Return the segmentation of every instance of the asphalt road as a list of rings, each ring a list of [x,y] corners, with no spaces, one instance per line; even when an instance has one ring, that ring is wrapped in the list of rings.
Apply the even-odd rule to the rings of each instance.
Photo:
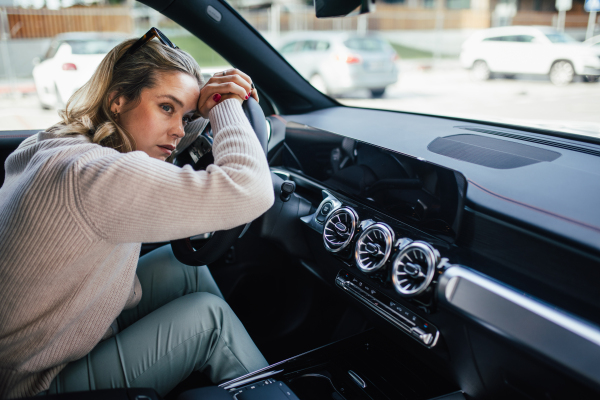
[[[520,125],[528,124],[539,125],[552,129],[573,131],[600,137],[600,83],[585,83],[579,80],[565,87],[556,87],[543,77],[519,77],[515,79],[494,79],[483,82],[472,81],[468,72],[459,68],[454,61],[444,61],[434,68],[429,68],[426,61],[401,62],[399,81],[388,89],[382,99],[371,99],[368,92],[357,92],[337,99],[345,105],[460,117],[471,119],[492,120]],[[33,129],[44,129],[59,121],[57,110],[42,110],[34,93],[15,99],[9,93],[0,94],[0,130]]]
[[[423,68],[426,64],[415,62],[402,64],[398,82],[387,90],[382,99],[371,99],[368,92],[357,92],[338,99],[341,103],[351,106],[364,107],[459,117],[463,118],[502,122],[520,125],[533,125],[547,128],[587,134],[600,137],[600,83],[585,83],[580,77],[574,82],[566,86],[558,87],[552,84],[546,77],[532,76],[522,76],[511,79],[500,77],[482,82],[471,79],[469,72],[458,67],[451,62],[442,63],[438,68]]]

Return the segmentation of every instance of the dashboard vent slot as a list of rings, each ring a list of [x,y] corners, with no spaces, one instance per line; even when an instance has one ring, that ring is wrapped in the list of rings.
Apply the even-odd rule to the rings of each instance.
[[[393,231],[388,225],[381,223],[376,223],[364,230],[357,240],[355,252],[355,259],[357,267],[365,273],[370,273],[379,270],[387,261],[391,253],[394,241],[394,235]]]
[[[524,144],[472,134],[460,134],[444,137],[438,137],[428,145],[428,149],[435,153],[475,164],[497,169],[509,169],[521,167],[541,162],[550,162],[560,157],[560,153]]]
[[[331,213],[324,226],[323,237],[325,248],[332,252],[338,252],[346,248],[350,243],[356,231],[356,228],[358,224],[358,217],[355,211],[349,207],[343,207]]]
[[[425,291],[432,281],[435,273],[435,269],[440,257],[439,252],[426,242],[414,241],[408,245],[398,254],[394,260],[392,270],[392,280],[395,290],[401,295],[405,297],[410,297],[415,296]]]
[[[600,150],[598,150],[586,147],[574,145],[569,143],[551,140],[533,136],[526,136],[503,131],[467,126],[455,126],[454,128],[489,134],[524,141],[540,144],[557,148],[560,148],[596,156],[600,157]]]

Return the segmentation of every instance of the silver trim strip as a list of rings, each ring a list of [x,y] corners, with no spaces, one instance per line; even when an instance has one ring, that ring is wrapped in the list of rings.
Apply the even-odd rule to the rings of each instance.
[[[218,385],[221,387],[226,390],[234,389],[234,388],[248,384],[255,381],[260,380],[279,373],[284,371],[283,369],[281,370],[271,371],[260,374],[257,375],[250,378],[240,380],[225,386]]]
[[[338,277],[335,281],[336,285],[345,291],[361,303],[397,328],[405,332],[410,337],[426,347],[430,348],[436,346],[439,336],[439,331],[434,326],[436,333],[434,337],[433,336],[425,342],[420,337],[416,337],[417,332],[414,329],[414,323],[382,303],[378,302],[382,307],[378,307],[371,303],[362,290],[350,281],[346,281]],[[397,317],[401,317],[405,322],[398,319]],[[432,324],[428,322],[429,326],[433,326]]]
[[[530,297],[479,273],[462,266],[451,266],[440,277],[437,289],[437,295],[441,302],[467,315],[486,327],[558,363],[595,382],[600,384],[600,369],[597,364],[600,359],[600,331],[599,327],[566,312],[555,308],[537,299]]]
[[[363,379],[356,373],[354,371],[350,370],[348,370],[348,373],[354,382],[360,387],[364,389],[367,386]]]

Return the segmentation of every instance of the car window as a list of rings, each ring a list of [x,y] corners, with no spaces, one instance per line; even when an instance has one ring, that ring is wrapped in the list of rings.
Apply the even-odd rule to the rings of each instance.
[[[230,64],[210,47],[177,24],[154,10],[140,3],[136,3],[127,13],[124,7],[106,6],[88,6],[85,14],[75,13],[70,9],[52,11],[52,17],[47,17],[48,13],[46,9],[27,8],[27,18],[18,19],[20,14],[9,14],[10,27],[14,35],[24,37],[11,39],[9,58],[5,59],[3,50],[0,65],[0,130],[45,130],[60,121],[58,112],[78,88],[91,77],[103,55],[123,40],[130,37],[139,38],[153,26],[161,30],[175,45],[191,54],[201,67],[203,79],[207,80],[216,73],[231,68]],[[70,45],[72,54],[78,56],[55,63],[38,62],[44,59],[53,59],[61,45]],[[97,35],[92,32],[80,33],[94,17],[105,25],[97,24],[93,29],[107,29]],[[83,57],[86,55],[96,55],[96,57]]]
[[[530,43],[534,41],[535,37],[530,35],[520,35],[517,37],[517,41],[520,42]]]
[[[378,39],[366,38],[352,38],[344,41],[344,45],[348,48],[353,50],[366,51],[371,51],[375,52],[379,51],[383,51],[387,49],[387,43],[382,40]]]
[[[567,34],[558,32],[553,32],[555,33],[545,33],[545,36],[553,43],[576,43],[577,41],[573,38]]]
[[[323,51],[328,50],[330,46],[329,42],[323,41],[318,41],[316,46],[316,50],[319,51]]]
[[[493,42],[500,41],[505,41],[507,40],[507,36],[495,36],[497,37],[492,37],[484,38],[483,41],[495,41]]]
[[[288,43],[282,47],[280,51],[282,54],[286,54],[294,52],[297,44],[299,42],[294,41],[289,43]]]
[[[108,53],[111,49],[121,42],[122,40],[115,40],[67,40],[66,43],[70,45],[72,53],[73,54],[81,55],[104,54]]]
[[[302,46],[301,50],[305,52],[315,51],[317,47],[317,44],[318,42],[314,40],[306,40],[308,41],[304,41]]]
[[[504,36],[500,36],[488,38],[484,39],[484,41],[493,41],[512,42],[530,42],[532,41],[534,37],[533,36],[523,35],[508,35]]]
[[[44,59],[49,59],[53,58],[58,50],[58,49],[63,42],[61,41],[52,41],[52,42],[47,51],[44,57]]]

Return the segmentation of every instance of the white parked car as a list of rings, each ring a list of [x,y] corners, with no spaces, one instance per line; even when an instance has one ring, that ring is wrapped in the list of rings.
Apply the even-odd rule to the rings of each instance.
[[[116,45],[129,37],[127,34],[119,33],[71,32],[58,35],[54,37],[44,59],[36,64],[33,70],[33,76],[37,93],[43,108],[62,107],[74,92],[89,80],[104,56]]]
[[[598,36],[591,37],[591,38],[584,41],[583,43],[588,46],[591,47],[599,52],[600,52],[600,35],[596,35]]]
[[[355,33],[319,32],[303,32],[299,35],[288,35],[279,47],[280,52],[295,69],[316,88],[325,93],[332,95],[336,95],[361,89],[368,89],[373,97],[382,97],[387,87],[397,82],[398,78],[398,70],[396,63],[399,57],[395,51],[386,40],[376,34],[359,35]]]
[[[473,77],[483,80],[488,79],[492,73],[515,74],[548,74],[551,81],[557,85],[564,85],[570,83],[576,75],[582,75],[591,80],[600,75],[600,59],[598,51],[589,46],[577,41],[566,34],[549,27],[510,26],[486,29],[475,33],[463,44],[460,59],[463,66],[472,70]]]

